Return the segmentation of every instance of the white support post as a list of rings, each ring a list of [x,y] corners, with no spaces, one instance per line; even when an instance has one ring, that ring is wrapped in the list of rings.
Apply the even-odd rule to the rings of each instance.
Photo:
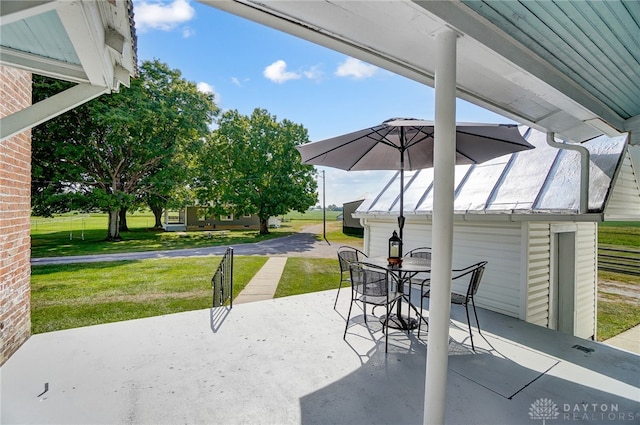
[[[445,416],[449,337],[453,238],[453,219],[456,125],[456,41],[457,35],[452,29],[446,29],[436,36],[435,101],[434,168],[434,197],[432,227],[432,257],[431,288],[429,308],[429,326],[426,367],[424,414],[424,423],[432,425],[444,424]]]

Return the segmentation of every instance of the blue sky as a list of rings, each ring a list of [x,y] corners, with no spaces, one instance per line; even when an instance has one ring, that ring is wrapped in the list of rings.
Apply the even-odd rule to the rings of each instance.
[[[279,120],[286,119],[301,124],[308,130],[311,142],[372,126],[394,117],[434,119],[434,102],[433,89],[345,55],[199,3],[187,0],[146,1],[134,0],[134,9],[138,39],[138,61],[157,59],[180,71],[185,79],[195,82],[201,90],[214,92],[216,104],[224,110],[235,109],[247,116],[256,108],[264,108]],[[394,172],[352,172],[320,167],[325,173],[327,206],[357,200],[368,194],[377,194]],[[460,100],[457,105],[457,120],[469,122],[512,122],[498,115]],[[319,188],[322,203],[322,185],[320,181]]]

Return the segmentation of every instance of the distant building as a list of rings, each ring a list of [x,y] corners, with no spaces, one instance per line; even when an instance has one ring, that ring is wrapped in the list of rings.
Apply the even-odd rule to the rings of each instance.
[[[226,230],[243,229],[259,230],[260,226],[260,220],[258,216],[254,214],[246,215],[222,214],[223,215],[210,214],[208,208],[204,207],[191,206],[184,208],[165,211],[163,227],[166,231]]]

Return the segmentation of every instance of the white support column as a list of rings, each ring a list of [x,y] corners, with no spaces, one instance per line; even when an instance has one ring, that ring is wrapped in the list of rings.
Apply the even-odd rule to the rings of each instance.
[[[432,227],[432,257],[431,288],[429,308],[429,326],[426,368],[424,415],[424,424],[443,424],[445,420],[446,390],[447,381],[451,288],[453,237],[453,222],[456,122],[456,41],[457,35],[452,29],[446,29],[436,36],[435,102],[434,165],[434,193]]]

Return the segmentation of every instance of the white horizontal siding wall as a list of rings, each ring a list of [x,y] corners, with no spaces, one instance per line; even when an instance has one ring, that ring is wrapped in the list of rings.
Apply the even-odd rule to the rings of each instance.
[[[576,277],[575,304],[576,308],[574,328],[576,336],[587,339],[596,336],[597,318],[597,223],[577,223],[576,246]]]
[[[597,272],[597,223],[571,223],[571,228],[575,230],[575,258],[558,259],[561,261],[575,261],[574,322],[574,335],[584,338],[590,338],[595,335],[596,328]],[[556,326],[549,322],[550,310],[550,296],[552,281],[551,256],[556,254],[551,252],[551,239],[554,235],[553,226],[567,227],[562,223],[531,222],[526,225],[528,230],[527,254],[528,252],[527,274],[526,321],[545,327]]]
[[[478,307],[482,307],[514,317],[520,317],[521,231],[521,223],[454,223],[453,268],[462,268],[481,261],[489,261],[476,298]],[[396,218],[366,218],[365,230],[368,234],[365,250],[372,256],[387,256],[388,239],[397,227]],[[414,248],[424,246],[432,247],[431,242],[431,223],[425,218],[412,217],[405,225],[403,247],[405,253]],[[467,281],[454,282],[453,290],[465,292]]]
[[[640,219],[640,170],[634,168],[635,162],[632,161],[631,155],[635,154],[640,157],[640,150],[640,146],[630,146],[625,156],[614,185],[612,194],[610,196],[605,209],[605,220],[636,220]],[[640,164],[640,158],[636,161]]]
[[[525,315],[525,321],[548,328],[549,320],[550,273],[550,227],[549,223],[539,222],[530,222],[525,224],[528,234],[527,249],[528,261],[526,265],[527,282],[526,286]]]

